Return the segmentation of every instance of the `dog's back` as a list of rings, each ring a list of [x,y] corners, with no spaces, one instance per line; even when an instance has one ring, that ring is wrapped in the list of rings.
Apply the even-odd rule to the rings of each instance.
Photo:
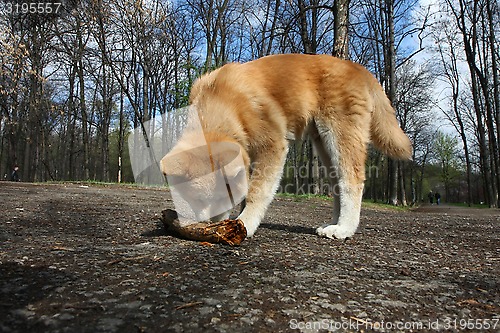
[[[203,99],[208,99],[213,102],[215,97],[226,100],[228,104],[234,106],[231,111],[237,113],[237,120],[249,136],[255,139],[262,137],[262,132],[286,132],[300,138],[310,122],[316,117],[322,117],[326,115],[335,119],[336,123],[345,124],[342,128],[348,128],[355,125],[351,122],[344,123],[352,109],[350,104],[363,104],[364,108],[360,110],[369,114],[370,132],[366,140],[371,142],[382,152],[395,158],[410,159],[412,151],[411,142],[398,125],[393,108],[383,89],[373,75],[362,66],[352,62],[325,55],[311,55],[285,54],[265,57],[245,64],[229,64],[203,77],[196,82],[191,93],[191,102],[198,103]],[[214,113],[223,113],[224,119],[233,118],[227,113],[228,107],[219,107]]]

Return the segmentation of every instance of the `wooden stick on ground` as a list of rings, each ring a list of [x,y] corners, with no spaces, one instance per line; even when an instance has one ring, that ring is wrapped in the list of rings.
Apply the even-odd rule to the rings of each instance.
[[[181,227],[177,214],[173,209],[168,209],[162,212],[162,221],[167,229],[173,231],[183,237],[188,239],[213,243],[220,243],[233,246],[238,245],[246,238],[247,234],[245,226],[241,220],[234,220],[228,219],[218,222],[199,222],[191,224],[187,226]]]

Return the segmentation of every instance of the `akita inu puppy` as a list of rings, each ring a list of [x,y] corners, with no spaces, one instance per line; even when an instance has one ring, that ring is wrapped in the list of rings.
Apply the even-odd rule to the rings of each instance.
[[[249,183],[245,188],[246,204],[238,218],[242,220],[250,237],[255,233],[279,185],[288,148],[288,139],[309,135],[323,163],[329,169],[334,196],[332,221],[316,230],[319,235],[334,238],[344,239],[353,235],[358,228],[365,175],[365,163],[368,142],[372,142],[377,149],[394,158],[410,159],[412,155],[412,143],[398,125],[394,110],[382,87],[368,70],[357,64],[326,55],[308,55],[288,54],[269,56],[243,64],[231,63],[201,77],[194,83],[190,96],[190,104],[196,109],[202,130],[202,140],[206,140],[209,146],[219,146],[203,158],[191,153],[178,154],[198,145],[200,134],[186,130],[174,149],[161,160],[161,171],[175,179],[190,181],[191,188],[184,195],[192,197],[187,201],[193,202],[213,195],[216,185],[211,177],[203,177],[226,163],[238,153],[242,155],[242,167],[226,168],[224,175],[227,185],[234,178],[242,177]],[[213,215],[207,215],[216,219],[227,218],[229,213]]]

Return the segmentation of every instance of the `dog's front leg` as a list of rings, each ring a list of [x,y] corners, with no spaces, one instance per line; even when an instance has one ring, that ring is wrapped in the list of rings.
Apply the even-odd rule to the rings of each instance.
[[[246,203],[245,207],[238,218],[243,222],[247,231],[247,236],[252,237],[262,220],[269,205],[273,199],[279,185],[287,153],[288,147],[286,140],[278,144],[271,149],[265,151],[261,151],[256,157],[252,163],[252,173],[250,179],[248,193],[246,199]]]

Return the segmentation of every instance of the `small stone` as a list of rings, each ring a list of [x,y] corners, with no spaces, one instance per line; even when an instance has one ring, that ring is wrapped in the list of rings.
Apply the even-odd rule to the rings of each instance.
[[[240,322],[241,321],[245,323],[251,325],[253,325],[260,319],[256,316],[252,316],[251,313],[250,313],[245,316],[240,318]]]
[[[46,326],[57,326],[58,322],[56,320],[45,315],[42,315],[38,320]]]
[[[200,314],[200,315],[205,316],[214,312],[214,308],[209,306],[203,306],[205,307],[200,307],[198,310]]]
[[[142,303],[139,301],[133,301],[135,302],[126,303],[117,305],[116,307],[118,308],[133,309],[138,308],[140,307]]]
[[[367,318],[368,316],[366,312],[364,311],[362,312],[359,313],[359,315],[358,313],[356,317],[359,318]]]
[[[145,304],[141,306],[140,307],[139,309],[143,311],[151,311],[151,308],[154,306],[151,304]]]
[[[285,297],[281,297],[280,300],[281,301],[285,303],[291,303],[295,302],[295,299],[291,297],[287,296],[283,296]]]
[[[360,303],[356,301],[348,301],[347,304],[348,307],[351,308],[359,307],[360,305]]]
[[[98,328],[103,331],[110,332],[116,332],[118,331],[120,326],[124,324],[124,320],[117,318],[103,318],[99,320],[98,324]]]
[[[61,293],[65,291],[66,289],[66,287],[62,286],[63,287],[58,287],[54,289],[54,292],[59,293]]]
[[[35,312],[31,311],[30,311],[27,309],[17,309],[12,311],[11,312],[11,313],[17,316],[23,317],[24,318],[28,318],[34,316],[35,316]]]
[[[270,326],[274,326],[276,323],[273,319],[269,318],[266,318],[265,321],[266,325]]]
[[[330,307],[330,309],[339,311],[339,312],[343,313],[347,311],[347,307],[345,305],[338,303],[336,304],[332,304]]]
[[[216,299],[212,298],[203,298],[202,301],[207,305],[211,306],[215,306],[221,303],[220,302],[220,301]]]
[[[75,318],[76,317],[68,313],[64,313],[60,315],[57,318],[60,320],[71,320]]]

